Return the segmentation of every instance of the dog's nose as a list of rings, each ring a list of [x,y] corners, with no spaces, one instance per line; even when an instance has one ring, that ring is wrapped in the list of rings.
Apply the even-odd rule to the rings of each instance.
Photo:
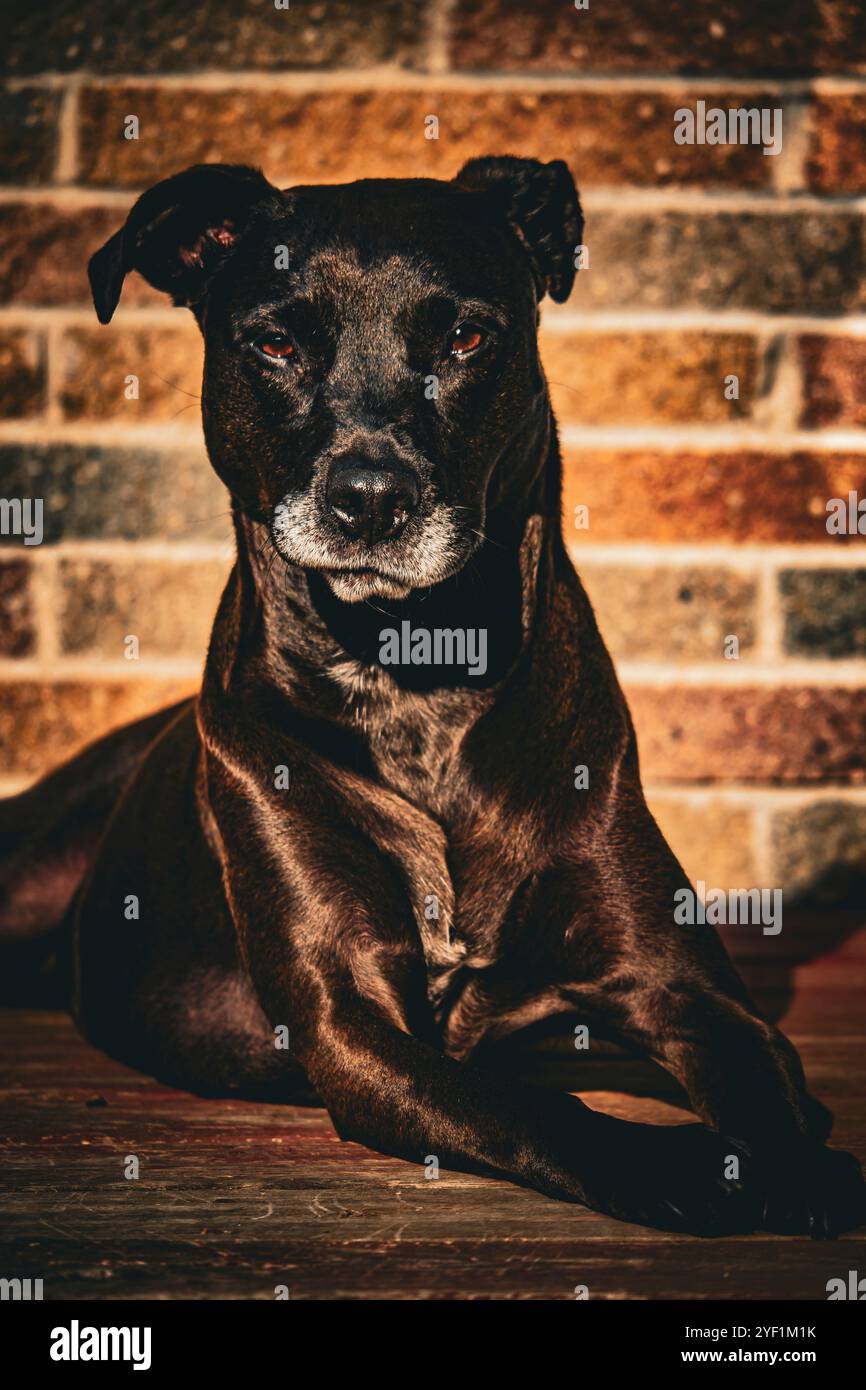
[[[418,506],[420,495],[418,480],[409,469],[396,465],[367,464],[356,458],[338,462],[332,470],[327,484],[326,501],[342,530],[350,539],[364,539],[370,544],[398,536]]]

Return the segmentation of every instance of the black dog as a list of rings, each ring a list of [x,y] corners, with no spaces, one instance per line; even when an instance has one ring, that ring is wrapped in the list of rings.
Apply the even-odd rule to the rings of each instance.
[[[568,297],[582,225],[576,190],[564,164],[494,157],[470,162],[455,181],[399,180],[278,191],[249,167],[198,166],[149,190],[90,266],[97,313],[107,323],[131,268],[193,310],[206,341],[202,415],[210,460],[232,494],[238,556],[217,612],[200,698],[109,737],[4,809],[6,934],[37,935],[68,921],[76,1018],[89,1039],[121,1059],[191,1091],[291,1099],[311,1083],[343,1136],[395,1155],[509,1178],[631,1221],[710,1235],[755,1228],[829,1236],[862,1220],[864,1187],[855,1159],[824,1147],[827,1113],[806,1094],[799,1058],[783,1036],[758,1016],[712,927],[675,924],[675,894],[688,883],[645,806],[630,714],[560,533],[560,452],[536,342],[539,299]],[[468,1060],[478,1046],[553,1014],[569,1014],[659,1061],[680,1080],[703,1123],[664,1128],[631,1124],[594,1112],[572,1096],[509,1084]]]

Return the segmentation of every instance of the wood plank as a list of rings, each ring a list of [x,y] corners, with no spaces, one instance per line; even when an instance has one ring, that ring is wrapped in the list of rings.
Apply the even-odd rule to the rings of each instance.
[[[0,1232],[0,1273],[44,1278],[47,1298],[272,1298],[275,1284],[288,1283],[293,1299],[571,1299],[577,1284],[587,1284],[592,1298],[824,1299],[827,1279],[866,1269],[866,1235],[860,1232],[829,1244],[762,1236],[712,1242],[648,1231],[504,1183],[444,1171],[431,1182],[415,1167],[340,1141],[320,1107],[259,1105],[187,1096],[127,1069],[87,1045],[64,1015],[9,1010],[0,1012]],[[759,941],[750,965],[786,1012],[785,1026],[802,1053],[814,1092],[836,1113],[834,1141],[866,1158],[866,933],[836,932],[833,951],[822,955],[815,939],[784,964]],[[590,1104],[614,1114],[653,1123],[679,1123],[688,1118],[679,1090],[663,1072],[607,1046],[576,1055],[569,1029],[553,1036],[513,1039],[486,1063],[524,1079],[574,1090]],[[141,1161],[138,1181],[122,1177],[123,1157],[134,1152]]]

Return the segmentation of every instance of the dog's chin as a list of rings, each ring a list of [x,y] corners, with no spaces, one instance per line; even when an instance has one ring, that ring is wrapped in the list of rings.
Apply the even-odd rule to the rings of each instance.
[[[371,569],[324,569],[323,574],[336,597],[344,602],[353,603],[377,598],[395,600],[405,599],[412,591],[413,585],[409,583]]]

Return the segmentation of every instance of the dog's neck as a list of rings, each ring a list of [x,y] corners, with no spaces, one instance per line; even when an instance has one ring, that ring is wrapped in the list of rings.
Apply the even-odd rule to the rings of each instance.
[[[459,574],[431,588],[416,590],[403,600],[376,599],[352,604],[338,600],[322,574],[286,564],[276,550],[267,527],[233,508],[238,558],[228,613],[235,658],[253,657],[258,673],[280,688],[294,689],[299,672],[326,671],[353,661],[360,668],[377,664],[384,632],[410,633],[443,631],[484,632],[486,669],[469,680],[464,670],[434,666],[388,667],[397,683],[417,691],[466,684],[475,690],[496,685],[506,676],[532,634],[538,606],[551,585],[557,554],[562,552],[559,450],[552,424],[519,470],[511,470],[512,481],[491,486],[484,541]]]

